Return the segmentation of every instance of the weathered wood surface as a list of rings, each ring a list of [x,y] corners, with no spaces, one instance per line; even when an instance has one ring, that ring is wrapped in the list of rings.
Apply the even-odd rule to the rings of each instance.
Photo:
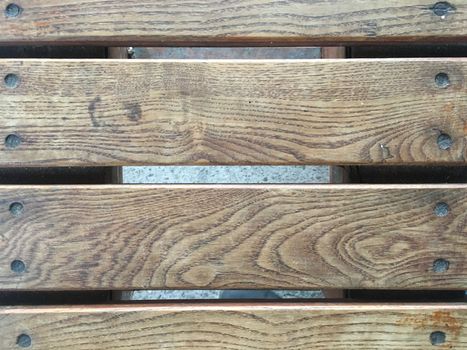
[[[21,141],[0,148],[0,166],[41,166],[159,164],[269,164],[274,165],[309,164],[386,164],[465,163],[467,123],[467,89],[465,83],[467,59],[337,60],[164,60],[160,61],[142,60],[1,60],[0,67],[4,74],[17,74],[20,80],[16,88],[3,87],[0,97],[0,114],[3,137],[14,133]],[[451,84],[446,88],[438,88],[434,78],[441,72],[447,74]],[[441,149],[437,141],[442,134],[450,135],[452,142],[447,149]]]
[[[30,337],[31,349],[40,350],[71,349],[82,350],[108,350],[112,349],[137,350],[176,349],[181,350],[204,349],[307,350],[311,348],[319,350],[367,350],[371,349],[394,350],[444,349],[461,350],[467,348],[467,306],[463,304],[356,304],[269,303],[241,304],[218,303],[179,304],[61,307],[4,307],[0,309],[0,326],[2,330],[0,345],[3,350],[18,349],[17,340],[19,335]],[[443,336],[436,338],[431,335],[436,332],[442,332],[445,341],[437,346],[432,346],[432,340],[442,340]]]
[[[128,0],[123,2],[118,0],[22,0],[16,3],[22,8],[8,8],[9,17],[4,15],[0,23],[0,43],[7,44],[22,42],[31,43],[92,43],[121,45],[125,44],[156,45],[289,45],[332,44],[368,42],[400,42],[458,40],[466,38],[467,4],[465,0],[453,1],[451,6],[436,7],[436,0],[309,0],[305,1],[291,0],[245,0],[239,1],[201,0],[194,2],[183,0]],[[4,9],[14,1],[2,1]]]
[[[151,289],[312,289],[316,288],[439,289],[467,289],[467,185],[411,186],[315,185],[235,185],[113,186],[0,186],[0,231],[0,288],[4,290]],[[444,217],[436,216],[434,210],[438,203],[446,203],[450,208]],[[449,265],[447,271],[434,271],[434,261],[445,259]],[[12,261],[22,261],[23,265],[12,266]],[[22,203],[21,209],[11,204]]]

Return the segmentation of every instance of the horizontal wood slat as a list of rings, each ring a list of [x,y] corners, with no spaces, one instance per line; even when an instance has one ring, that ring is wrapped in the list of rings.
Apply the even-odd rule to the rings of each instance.
[[[48,350],[70,348],[78,350],[101,350],[120,349],[124,350],[189,349],[221,349],[306,350],[310,349],[329,350],[365,350],[372,349],[393,350],[446,349],[459,350],[467,348],[467,306],[463,304],[329,304],[270,303],[242,304],[217,303],[180,304],[93,306],[61,307],[12,307],[0,309],[0,326],[2,330],[0,345],[3,350],[17,349],[18,338],[25,344],[28,340],[34,350]]]
[[[4,290],[149,289],[312,289],[316,288],[423,289],[467,289],[467,185],[443,186],[273,185],[239,185],[113,186],[0,186],[0,288]]]
[[[467,91],[465,80],[467,73],[467,59],[393,59],[386,60],[135,60],[1,60],[0,69],[4,75],[17,74],[18,82],[9,76],[8,87],[3,84],[0,102],[1,139],[7,140],[0,148],[0,166],[39,166],[161,164],[283,164],[383,164],[465,163],[467,124]],[[435,77],[441,73],[446,74],[450,85],[444,88],[437,86]],[[439,79],[438,84],[446,83],[446,79]]]
[[[128,0],[123,2],[119,0],[17,0],[18,7],[7,7],[13,0],[2,0],[4,14],[0,22],[0,43],[79,43],[161,45],[285,45],[334,44],[368,42],[403,42],[457,40],[466,37],[467,4],[463,1],[453,1],[451,5],[437,5],[437,0],[309,0],[305,1],[289,0],[246,0],[238,1],[200,0],[195,2],[183,0]]]

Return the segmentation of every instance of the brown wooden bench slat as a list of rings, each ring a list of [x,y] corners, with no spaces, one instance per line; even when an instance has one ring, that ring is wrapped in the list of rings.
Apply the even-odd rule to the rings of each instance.
[[[251,0],[238,1],[202,0],[194,2],[183,0],[144,1],[130,0],[22,0],[17,2],[17,8],[11,5],[15,1],[3,1],[4,15],[0,23],[0,43],[45,43],[50,44],[77,43],[157,45],[290,45],[333,44],[369,42],[418,42],[451,41],[465,39],[467,32],[465,26],[467,7],[466,1],[454,1],[452,5],[434,0],[309,0],[305,1],[285,0],[273,0],[269,1]]]
[[[229,289],[312,289],[316,288],[377,289],[467,289],[467,228],[467,185],[424,185],[418,186],[386,185],[165,185],[71,186],[0,186],[1,213],[0,290],[16,290]]]
[[[465,79],[467,68],[467,59],[391,59],[387,60],[81,60],[1,60],[0,67],[10,86],[4,82],[0,99],[0,114],[4,144],[0,148],[0,166],[37,166],[179,164],[277,165],[330,164],[465,164],[465,145],[467,105]],[[11,74],[17,74],[16,88]]]
[[[299,303],[171,303],[154,305],[122,305],[43,307],[0,307],[0,326],[2,330],[0,345],[3,350],[17,349],[18,337],[24,344],[28,337],[32,349],[43,350],[70,348],[78,350],[108,350],[117,348],[122,350],[189,349],[248,349],[281,350],[286,349],[303,350],[313,348],[323,350],[364,350],[369,349],[398,350],[402,349],[413,350],[436,348],[449,349],[465,349],[467,345],[467,304],[351,304]]]

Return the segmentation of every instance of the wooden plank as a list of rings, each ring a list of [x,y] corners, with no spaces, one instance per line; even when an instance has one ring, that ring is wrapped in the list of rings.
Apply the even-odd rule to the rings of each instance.
[[[107,47],[108,58],[112,58],[113,59],[117,58],[122,59],[127,59],[129,58],[128,49],[127,47],[109,47],[108,49]],[[110,174],[109,182],[112,183],[116,184],[124,182],[123,181],[123,170],[121,166],[117,166],[119,167],[111,167]]]
[[[321,50],[321,58],[323,59],[338,58],[346,58],[347,53],[346,55],[347,48],[344,46],[340,46],[336,47],[322,47]]]
[[[149,289],[304,289],[329,288],[354,289],[467,289],[467,185],[406,186],[400,185],[213,185],[110,185],[88,186],[0,186],[0,231],[0,288],[4,290],[50,290],[103,289],[116,290]],[[434,211],[437,206],[439,210],[439,218]]]
[[[3,87],[0,97],[0,115],[5,143],[0,149],[0,166],[35,166],[179,164],[277,165],[330,164],[386,164],[465,163],[465,138],[467,127],[467,94],[464,78],[467,74],[467,59],[322,60],[2,60],[0,66],[2,74],[17,74],[19,81],[17,88]],[[450,86],[439,88],[434,79],[440,73],[448,74]],[[445,135],[451,138],[451,142],[441,139]]]
[[[149,45],[258,45],[263,44],[288,45],[335,44],[369,42],[404,42],[454,40],[464,39],[466,35],[465,25],[467,8],[465,1],[457,1],[451,4],[429,0],[318,0],[298,1],[292,0],[278,1],[245,0],[236,2],[213,0],[200,0],[195,2],[175,0],[152,1],[130,0],[123,2],[115,0],[21,0],[16,7],[9,1],[3,2],[5,16],[0,22],[1,44],[19,43],[97,43],[105,46],[130,44]]]
[[[4,307],[0,309],[0,326],[2,330],[0,345],[3,350],[17,349],[18,338],[24,344],[29,341],[30,347],[37,350],[46,350],[70,348],[78,350],[108,350],[112,349],[133,350],[180,349],[250,349],[275,350],[284,349],[305,350],[311,348],[321,350],[366,350],[371,349],[394,350],[404,349],[413,350],[436,348],[459,350],[467,348],[467,304],[360,304],[268,303],[212,303],[190,304],[177,303],[175,304],[44,307]]]

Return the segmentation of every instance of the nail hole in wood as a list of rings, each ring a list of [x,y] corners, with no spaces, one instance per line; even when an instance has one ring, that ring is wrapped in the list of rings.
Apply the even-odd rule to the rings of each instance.
[[[443,202],[438,202],[440,203],[437,203],[434,209],[434,212],[437,217],[445,217],[449,214],[450,210],[449,206],[447,203]]]
[[[456,8],[451,4],[448,2],[442,1],[444,2],[437,2],[431,9],[435,15],[440,17],[444,20],[450,13],[455,12]]]
[[[4,83],[6,87],[10,89],[14,89],[18,87],[20,83],[20,79],[19,79],[18,75],[10,73],[11,74],[7,74],[4,78]]]
[[[452,147],[453,143],[453,141],[451,137],[447,134],[442,134],[438,136],[437,142],[439,149],[444,150],[448,150]]]
[[[30,336],[26,334],[20,334],[17,338],[16,344],[20,347],[25,348],[30,347],[32,344],[32,340]]]
[[[19,147],[21,143],[21,139],[18,135],[14,134],[9,134],[5,139],[5,146],[10,149],[13,149]]]
[[[26,267],[23,261],[19,260],[15,260],[13,261],[12,261],[10,266],[11,270],[12,271],[19,274],[24,273],[26,269]]]
[[[430,341],[432,345],[437,346],[444,344],[446,341],[446,334],[443,332],[439,331],[435,331],[430,334]]]
[[[434,261],[433,266],[433,271],[436,273],[443,273],[448,271],[449,270],[450,262],[444,259],[438,259]]]
[[[14,3],[11,3],[7,5],[5,9],[5,16],[9,18],[15,18],[20,16],[23,10],[20,6]]]
[[[438,73],[435,77],[435,82],[437,87],[442,88],[447,88],[451,83],[448,74],[441,72],[442,73]]]
[[[15,202],[11,204],[9,208],[10,213],[14,216],[20,216],[22,213],[24,209],[24,205],[22,203],[18,202]]]

